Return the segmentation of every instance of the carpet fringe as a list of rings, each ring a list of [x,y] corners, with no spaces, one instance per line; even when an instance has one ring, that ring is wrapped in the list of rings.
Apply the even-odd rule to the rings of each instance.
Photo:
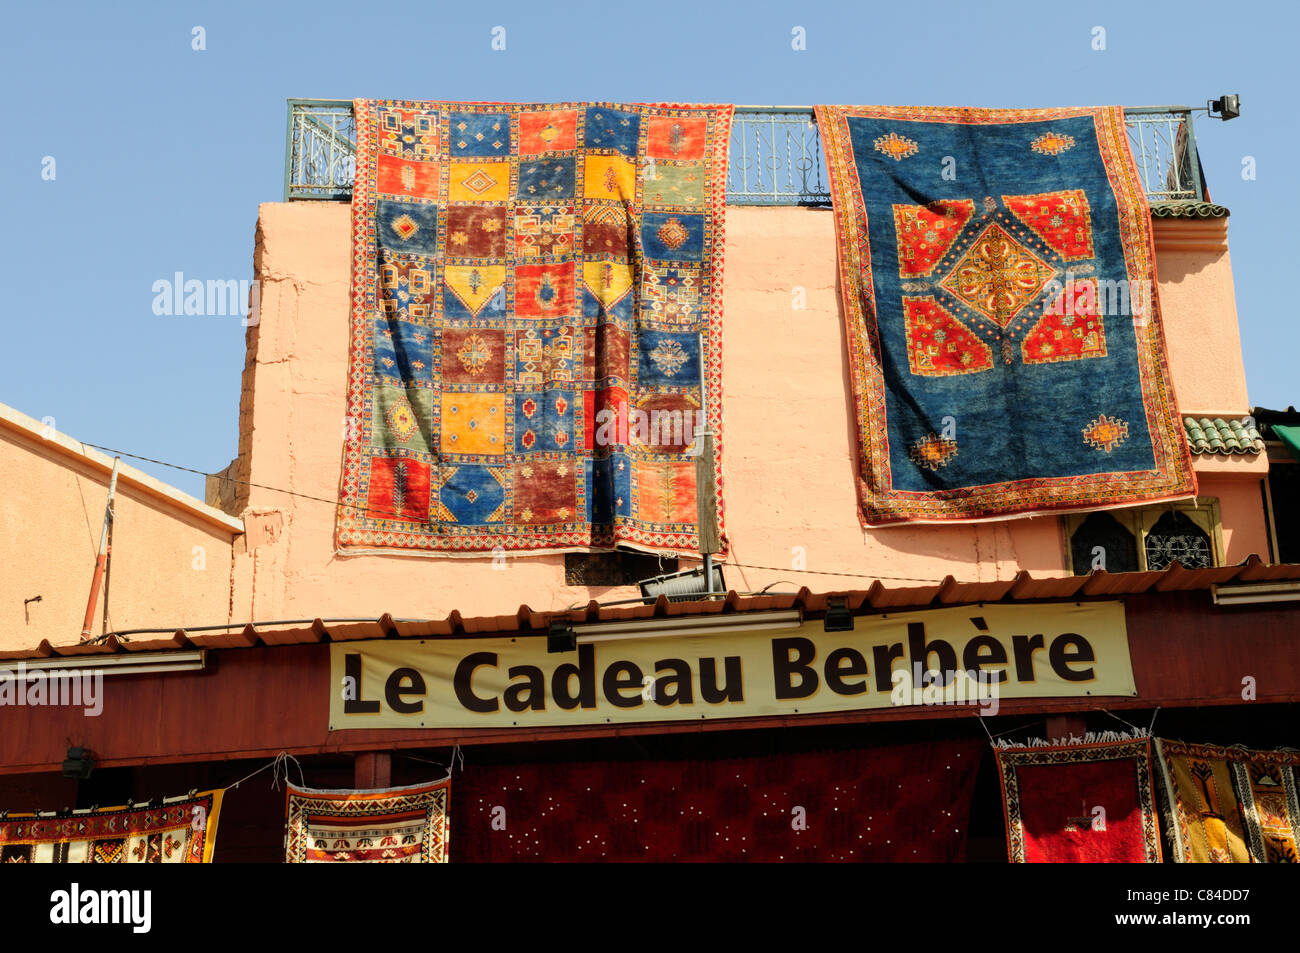
[[[1151,737],[1147,729],[1137,728],[1132,731],[1118,731],[1088,732],[1081,736],[1071,735],[1065,738],[1055,739],[1032,738],[1022,742],[1018,742],[1005,739],[995,739],[993,743],[995,748],[1006,750],[1042,747],[1058,747],[1072,745],[1082,745],[1135,740]]]

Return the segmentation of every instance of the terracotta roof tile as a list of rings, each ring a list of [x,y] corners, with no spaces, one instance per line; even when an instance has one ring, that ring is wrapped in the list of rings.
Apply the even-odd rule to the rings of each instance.
[[[1035,578],[1025,570],[1009,580],[960,582],[950,577],[931,586],[889,587],[878,579],[867,589],[817,593],[807,591],[742,595],[731,590],[723,599],[670,602],[662,597],[651,604],[602,605],[592,602],[581,608],[540,613],[522,605],[515,614],[463,618],[455,609],[445,619],[397,620],[387,614],[373,621],[334,623],[314,622],[234,626],[224,631],[178,630],[171,635],[142,633],[56,646],[44,641],[33,649],[0,651],[0,661],[85,656],[185,648],[234,649],[262,645],[310,644],[324,640],[345,641],[398,637],[493,636],[544,632],[552,619],[566,618],[576,623],[800,608],[814,617],[825,611],[828,598],[843,598],[854,612],[916,610],[945,605],[1114,597],[1152,591],[1165,592],[1207,590],[1215,584],[1300,580],[1300,564],[1267,565],[1253,556],[1242,565],[1204,569],[1184,569],[1176,563],[1167,570],[1111,574],[1100,571],[1084,576]]]

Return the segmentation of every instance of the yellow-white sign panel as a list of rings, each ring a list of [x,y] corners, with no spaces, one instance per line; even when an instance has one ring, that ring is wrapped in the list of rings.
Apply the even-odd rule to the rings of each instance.
[[[992,715],[1001,699],[1133,695],[1135,690],[1122,603],[969,606],[856,618],[854,631],[826,633],[820,619],[792,628],[703,635],[667,635],[586,643],[581,632],[577,651],[549,654],[545,637],[365,641],[331,644],[330,730],[374,728],[496,728],[690,720],[813,713],[920,705],[977,705]]]

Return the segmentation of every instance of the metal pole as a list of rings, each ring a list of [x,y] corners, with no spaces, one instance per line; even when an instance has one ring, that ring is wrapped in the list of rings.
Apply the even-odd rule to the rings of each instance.
[[[717,503],[714,480],[715,466],[714,433],[709,425],[706,364],[707,360],[705,335],[701,332],[697,336],[699,355],[700,406],[701,418],[704,426],[696,431],[694,440],[698,442],[696,464],[697,535],[705,576],[707,595],[714,592],[712,554],[720,549],[719,530],[717,516]]]
[[[110,518],[108,522],[108,537],[105,552],[105,565],[103,581],[103,601],[101,634],[110,632],[109,621],[110,588],[111,580],[111,561],[115,523],[115,518]]]
[[[92,579],[90,592],[81,634],[82,642],[90,639],[99,589],[103,581],[107,558],[109,534],[112,520],[112,511],[120,461],[120,457],[115,457],[111,474],[103,526]]]

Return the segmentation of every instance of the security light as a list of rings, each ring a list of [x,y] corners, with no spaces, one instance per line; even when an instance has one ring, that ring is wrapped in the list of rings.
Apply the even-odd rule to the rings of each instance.
[[[643,596],[647,602],[652,602],[660,595],[665,595],[671,602],[689,601],[711,593],[725,593],[726,589],[720,564],[714,563],[712,567],[713,586],[708,585],[703,567],[676,573],[662,575],[641,581],[639,585]]]
[[[547,641],[547,653],[555,653],[568,652],[576,650],[576,638],[572,623],[566,620],[555,620],[550,623]]]
[[[67,778],[88,779],[91,775],[95,765],[93,754],[89,749],[78,747],[70,747],[67,751],[67,755],[62,764],[62,775]]]
[[[1210,117],[1226,121],[1238,117],[1240,112],[1239,94],[1228,94],[1208,102],[1208,113]]]
[[[847,599],[843,597],[830,597],[827,601],[827,608],[824,620],[824,632],[835,632],[852,631],[854,627],[854,617],[847,604]]]

